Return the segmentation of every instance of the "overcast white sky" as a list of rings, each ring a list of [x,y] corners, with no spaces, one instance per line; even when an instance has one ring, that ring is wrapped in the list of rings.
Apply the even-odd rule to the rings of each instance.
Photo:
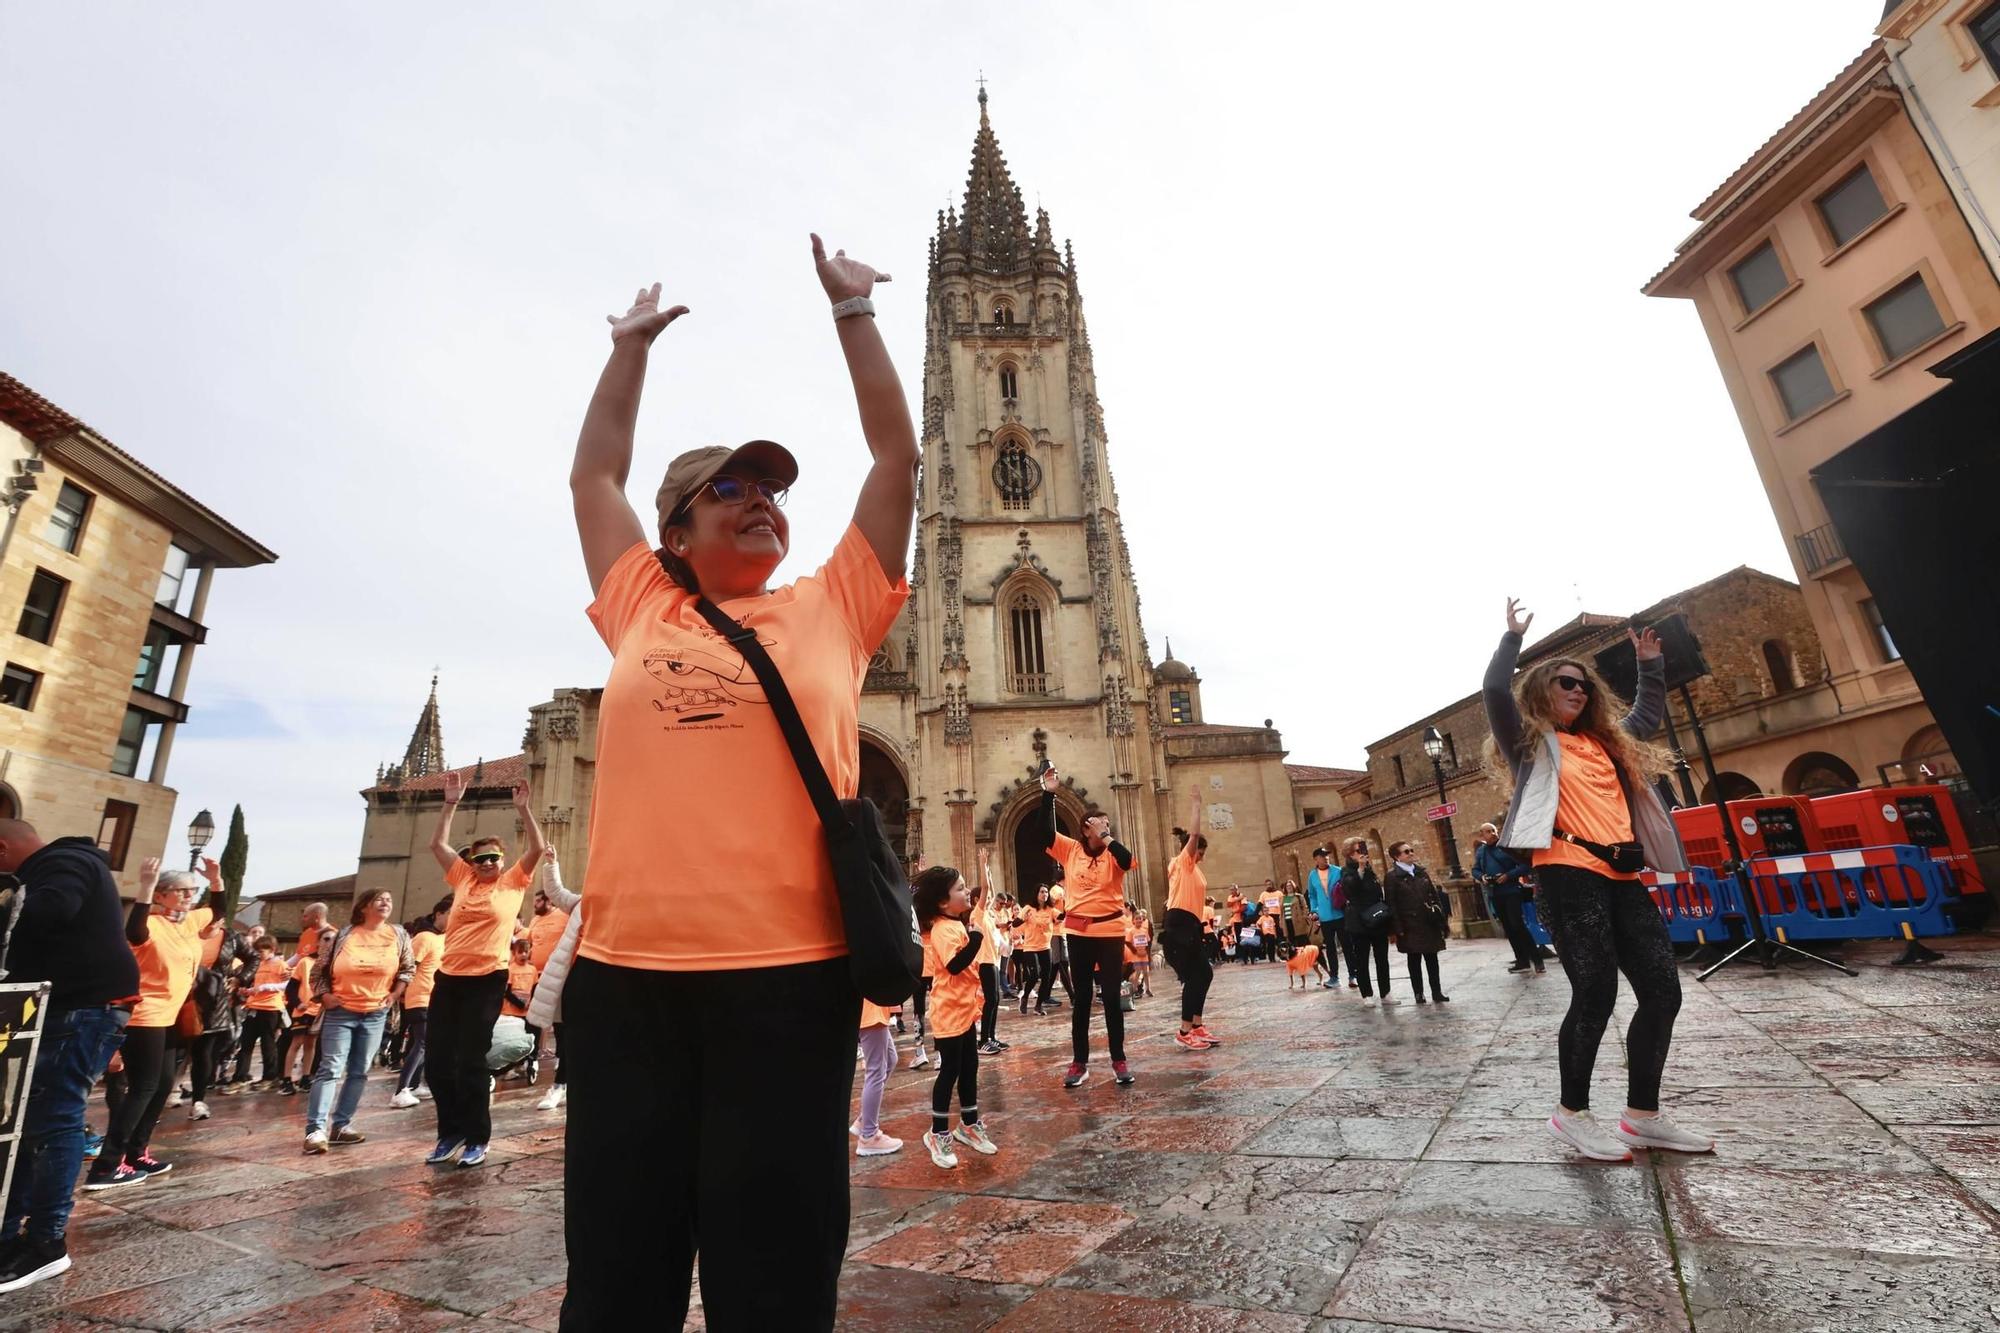
[[[1366,743],[1472,689],[1515,592],[1551,627],[1580,609],[1625,613],[1743,562],[1789,576],[1785,553],[1692,306],[1637,295],[1692,225],[1687,211],[1870,41],[1879,0],[1682,0],[1668,23],[1650,5],[1454,3],[1416,7],[1250,4],[792,5],[84,5],[15,0],[0,11],[0,364],[280,552],[277,566],[219,574],[172,770],[181,827],[198,807],[246,806],[253,894],[353,870],[374,766],[400,756],[436,665],[450,761],[517,753],[529,704],[604,676],[564,485],[577,424],[608,345],[601,318],[654,278],[693,311],[656,350],[633,485],[643,513],[664,462],[690,445],[768,436],[793,443],[808,472],[793,502],[795,575],[821,559],[847,518],[865,454],[805,240],[810,228],[901,279],[877,294],[882,324],[914,400],[920,389],[924,250],[939,208],[963,194],[982,69],[1015,180],[1075,245],[1124,515],[1156,660],[1166,638],[1203,674],[1209,720],[1278,723],[1295,762],[1358,766]],[[1560,537],[1537,535],[1520,515],[1561,495],[1574,506]]]

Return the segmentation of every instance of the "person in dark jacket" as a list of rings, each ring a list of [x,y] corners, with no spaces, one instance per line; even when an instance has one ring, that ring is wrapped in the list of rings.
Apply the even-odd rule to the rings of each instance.
[[[1375,977],[1380,990],[1380,1002],[1385,1006],[1396,1002],[1390,993],[1390,976],[1388,962],[1388,937],[1393,915],[1369,925],[1370,908],[1385,901],[1382,886],[1371,863],[1371,854],[1365,839],[1355,838],[1348,842],[1339,889],[1343,896],[1346,937],[1351,943],[1350,974],[1358,979],[1364,1005],[1374,1003],[1375,991],[1369,976],[1368,957],[1373,953]]]
[[[1528,872],[1528,866],[1498,845],[1498,828],[1491,823],[1481,824],[1476,836],[1474,876],[1487,887],[1495,914],[1515,955],[1515,960],[1507,970],[1514,974],[1530,969],[1537,973],[1545,972],[1543,961],[1525,922],[1523,913],[1524,891],[1522,879]]]
[[[1446,916],[1440,892],[1416,860],[1417,854],[1413,843],[1399,842],[1390,849],[1393,861],[1382,888],[1393,916],[1398,947],[1406,956],[1410,981],[1417,1004],[1427,1003],[1423,975],[1428,972],[1431,995],[1440,1003],[1450,1001],[1441,988],[1438,954],[1446,948]]]
[[[68,837],[45,844],[33,826],[18,820],[0,820],[0,872],[15,877],[24,897],[1,963],[7,982],[44,982],[49,986],[13,1179],[0,1229],[0,1292],[16,1290],[67,1270],[66,1228],[84,1150],[86,1099],[121,1043],[139,985],[138,964],[124,937],[122,905],[105,855],[89,837]]]

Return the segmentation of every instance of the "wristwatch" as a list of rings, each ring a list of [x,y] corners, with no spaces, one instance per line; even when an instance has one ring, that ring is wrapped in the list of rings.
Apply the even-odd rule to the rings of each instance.
[[[875,309],[871,300],[866,297],[854,297],[834,304],[830,309],[835,322],[851,317],[860,315],[875,316]]]

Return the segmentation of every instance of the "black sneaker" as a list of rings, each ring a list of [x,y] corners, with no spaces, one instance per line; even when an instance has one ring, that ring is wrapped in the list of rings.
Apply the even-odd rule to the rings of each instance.
[[[277,1087],[278,1092],[283,1095],[295,1095],[298,1090],[292,1079],[286,1077],[279,1080]]]
[[[1509,966],[1506,970],[1510,973],[1517,973],[1529,970],[1531,964],[1526,962],[1518,961]]]
[[[67,1271],[72,1266],[64,1242],[59,1240],[47,1245],[41,1245],[29,1242],[12,1252],[6,1261],[0,1264],[0,1293],[12,1292]]]
[[[156,1159],[149,1152],[140,1157],[128,1160],[128,1166],[148,1178],[170,1172],[173,1168],[172,1163]]]
[[[86,1191],[96,1192],[144,1182],[149,1177],[122,1162],[112,1168],[101,1170],[95,1167],[87,1174],[83,1186]]]

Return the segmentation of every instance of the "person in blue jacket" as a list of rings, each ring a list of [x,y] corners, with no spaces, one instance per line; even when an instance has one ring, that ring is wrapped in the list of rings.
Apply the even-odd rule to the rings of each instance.
[[[1477,844],[1474,861],[1474,876],[1490,893],[1493,909],[1514,952],[1515,960],[1507,970],[1512,973],[1526,972],[1530,967],[1537,973],[1545,972],[1542,957],[1524,921],[1522,878],[1529,872],[1527,866],[1498,844],[1499,833],[1495,824],[1481,824],[1476,836]]]
[[[1320,845],[1313,850],[1314,868],[1308,873],[1307,888],[1309,906],[1320,924],[1329,976],[1320,983],[1323,989],[1338,989],[1338,970],[1343,951],[1341,939],[1344,911],[1334,905],[1334,889],[1341,873],[1331,867],[1329,848]]]

